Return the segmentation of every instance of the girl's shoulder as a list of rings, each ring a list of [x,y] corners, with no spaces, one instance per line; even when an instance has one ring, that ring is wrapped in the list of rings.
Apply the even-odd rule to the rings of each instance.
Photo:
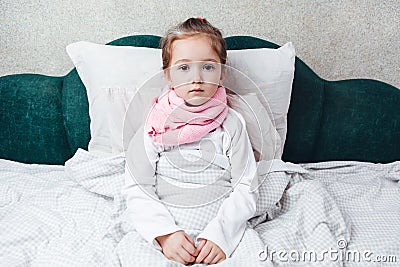
[[[228,126],[230,125],[241,128],[244,127],[244,128],[246,127],[246,123],[244,117],[237,111],[229,107],[228,113],[226,118],[223,123],[223,125],[224,127],[228,125]]]
[[[246,123],[244,117],[238,112],[231,108],[229,108],[228,113],[222,125],[223,131],[227,133],[232,139],[234,136],[238,136],[241,135],[245,130],[246,132]]]

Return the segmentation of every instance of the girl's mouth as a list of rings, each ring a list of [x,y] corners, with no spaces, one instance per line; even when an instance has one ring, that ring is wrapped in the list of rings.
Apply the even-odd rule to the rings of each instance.
[[[195,89],[188,91],[190,92],[199,93],[205,91],[199,88],[195,88]]]

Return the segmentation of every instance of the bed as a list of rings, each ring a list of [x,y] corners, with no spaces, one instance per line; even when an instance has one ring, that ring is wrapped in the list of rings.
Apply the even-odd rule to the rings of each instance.
[[[265,172],[267,179],[264,188],[263,211],[248,223],[258,235],[256,239],[246,236],[248,246],[239,252],[235,260],[223,262],[220,266],[349,266],[396,266],[400,260],[400,122],[400,92],[398,88],[376,80],[364,79],[329,81],[320,78],[300,58],[294,57],[294,76],[292,80],[287,113],[287,128],[282,157],[275,167]],[[89,116],[91,104],[84,84],[75,68],[65,76],[57,77],[35,74],[17,74],[0,77],[0,257],[0,266],[175,266],[173,262],[151,262],[162,254],[146,255],[131,226],[120,220],[125,205],[120,193],[123,182],[125,159],[122,153],[103,155],[90,152],[91,128],[94,118]],[[278,49],[278,45],[252,36],[232,36],[226,38],[229,50],[246,50],[263,48]],[[121,38],[109,43],[110,47],[137,47],[158,48],[159,37],[151,35],[136,35]]]

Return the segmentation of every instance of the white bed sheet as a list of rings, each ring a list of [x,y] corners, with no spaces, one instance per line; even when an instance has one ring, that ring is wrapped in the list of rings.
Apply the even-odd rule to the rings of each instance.
[[[269,220],[260,224],[260,220],[254,219],[252,223],[256,231],[251,231],[244,237],[242,246],[234,257],[219,266],[301,266],[348,266],[396,266],[400,261],[400,161],[389,164],[377,164],[357,162],[328,162],[324,163],[300,164],[308,173],[276,171],[269,177],[274,181],[267,190],[282,188],[282,183],[287,183],[286,190],[281,192],[277,189],[274,193],[279,201],[268,211]],[[181,265],[164,259],[160,252],[154,251],[144,243],[134,229],[119,216],[124,208],[124,203],[118,192],[123,184],[124,158],[120,156],[101,158],[79,149],[75,156],[65,166],[31,165],[0,159],[0,266],[175,266]],[[296,258],[305,252],[317,256],[317,260]],[[340,260],[347,250],[349,259]],[[333,258],[323,253],[333,251]],[[390,260],[398,263],[381,262]],[[324,255],[324,262],[319,261]],[[356,260],[358,254],[361,262]]]

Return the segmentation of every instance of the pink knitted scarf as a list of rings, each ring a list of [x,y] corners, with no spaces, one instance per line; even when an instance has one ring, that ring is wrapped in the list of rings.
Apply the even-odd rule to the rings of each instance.
[[[188,106],[182,98],[177,95],[174,90],[169,90],[169,92],[155,99],[155,102],[145,124],[145,129],[148,134],[152,135],[154,143],[165,145],[176,145],[190,143],[199,140],[208,133],[220,126],[226,117],[228,112],[226,93],[225,88],[220,85],[213,97],[203,104],[198,106]]]

